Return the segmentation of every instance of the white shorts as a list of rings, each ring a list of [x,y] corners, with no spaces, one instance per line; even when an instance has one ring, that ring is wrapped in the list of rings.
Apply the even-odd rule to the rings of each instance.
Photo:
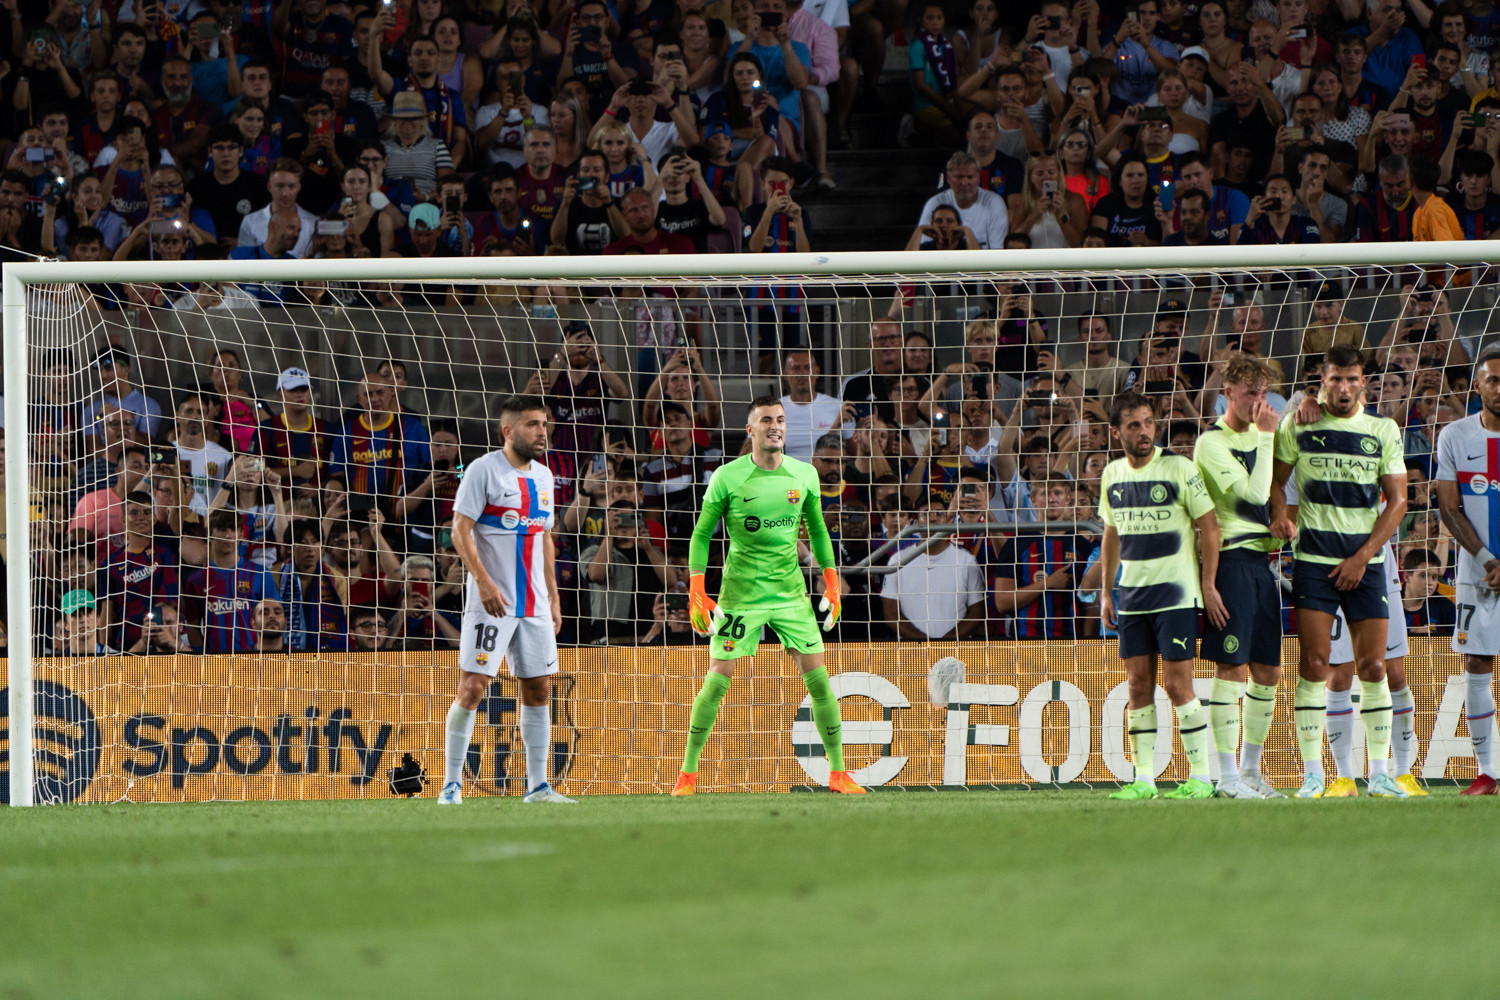
[[[804,92],[813,94],[817,97],[822,111],[826,115],[830,110],[830,100],[827,86],[817,85],[810,85],[804,89]]]
[[[558,654],[550,617],[490,616],[481,609],[465,610],[462,621],[462,634],[460,646],[460,666],[463,670],[492,677],[497,675],[501,658],[506,661],[511,675],[518,678],[534,678],[558,673]]]
[[[1399,583],[1392,585],[1388,576],[1387,600],[1389,609],[1385,657],[1389,659],[1408,656],[1409,648],[1404,611],[1402,607]],[[1340,664],[1353,662],[1352,640],[1342,610],[1335,615],[1330,636],[1329,664]]]
[[[1456,652],[1468,655],[1492,657],[1500,653],[1500,597],[1483,584],[1471,584],[1459,582],[1455,589],[1455,606],[1457,613],[1457,621],[1451,648]]]

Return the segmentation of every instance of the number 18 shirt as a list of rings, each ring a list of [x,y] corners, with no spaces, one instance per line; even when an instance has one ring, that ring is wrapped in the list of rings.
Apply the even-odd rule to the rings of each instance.
[[[551,611],[546,579],[544,545],[545,532],[553,526],[555,485],[551,471],[539,461],[532,461],[527,469],[516,469],[500,450],[485,455],[468,466],[461,481],[454,503],[454,512],[471,518],[475,523],[473,537],[481,565],[495,583],[506,603],[506,617],[550,617]],[[466,607],[472,610],[480,608],[477,584],[471,575],[466,586]]]

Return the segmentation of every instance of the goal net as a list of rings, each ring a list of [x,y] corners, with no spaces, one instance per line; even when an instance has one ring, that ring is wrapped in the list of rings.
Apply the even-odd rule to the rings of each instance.
[[[845,591],[842,621],[826,639],[850,767],[865,785],[908,788],[1128,782],[1123,668],[1099,613],[1098,477],[1117,452],[1106,427],[1110,398],[1129,386],[1153,399],[1163,446],[1186,454],[1222,410],[1222,366],[1233,349],[1267,358],[1278,408],[1300,399],[1328,343],[1354,343],[1370,361],[1369,404],[1402,424],[1414,505],[1396,543],[1412,617],[1408,663],[1421,773],[1431,780],[1475,773],[1462,714],[1461,666],[1433,604],[1447,597],[1456,553],[1427,490],[1436,430],[1470,408],[1469,362],[1487,342],[1497,287],[1479,244],[1222,250],[1220,267],[1178,250],[674,258],[438,260],[11,266],[5,272],[7,689],[0,695],[0,797],[16,803],[388,797],[387,772],[409,753],[434,778],[443,770],[443,721],[456,684],[464,573],[451,539],[453,497],[468,464],[498,446],[497,404],[510,393],[540,394],[548,406],[551,495],[562,618],[550,769],[569,794],[666,792],[681,763],[691,705],[709,658],[687,623],[687,544],[708,476],[744,452],[750,401],[772,395],[786,404],[788,455],[813,463]],[[825,784],[828,768],[796,668],[770,630],[737,672],[702,761],[702,787],[728,791],[784,790]],[[515,682],[504,668],[485,694],[467,761],[465,794],[516,794],[524,789]],[[1287,679],[1265,752],[1266,774],[1283,786],[1300,778]],[[1155,760],[1166,778],[1186,776],[1185,761],[1164,724]],[[815,603],[823,582],[805,542],[799,549]],[[1298,661],[1290,608],[1284,608],[1284,663]],[[711,548],[708,591],[717,593],[723,528]],[[1198,664],[1205,695],[1213,667]]]

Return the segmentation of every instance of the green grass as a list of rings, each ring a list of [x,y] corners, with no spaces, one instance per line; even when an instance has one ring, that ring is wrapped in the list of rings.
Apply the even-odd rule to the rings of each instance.
[[[472,799],[456,810],[430,801],[66,807],[0,810],[0,998],[459,997],[690,997],[1427,997],[1493,996],[1493,881],[1500,859],[1496,801],[1461,799],[1445,788],[1426,801],[1109,803],[1101,792],[874,793],[863,799],[801,794],[587,799],[574,808],[525,807],[517,799]]]

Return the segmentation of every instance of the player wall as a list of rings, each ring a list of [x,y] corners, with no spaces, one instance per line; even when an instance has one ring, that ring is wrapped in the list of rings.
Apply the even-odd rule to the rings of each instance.
[[[444,719],[452,697],[456,653],[378,655],[119,658],[37,662],[38,801],[167,801],[388,797],[386,772],[408,751],[440,775]],[[1012,643],[830,647],[835,689],[841,696],[848,761],[862,783],[879,786],[944,786],[1129,780],[1123,726],[1124,678],[1109,643],[1084,641],[1075,644]],[[555,699],[553,769],[569,794],[649,793],[670,790],[682,756],[689,709],[703,670],[701,649],[563,649]],[[719,791],[781,791],[826,780],[827,768],[797,671],[776,647],[764,647],[751,663],[741,663],[702,762],[701,787]],[[1469,780],[1475,772],[1462,715],[1462,665],[1445,641],[1414,639],[1406,667],[1414,694],[1422,776]],[[516,682],[502,677],[483,702],[469,758],[468,795],[519,793],[524,760],[516,730]],[[1294,787],[1302,777],[1290,720],[1291,681],[1284,682],[1264,763],[1274,783]],[[967,662],[967,676],[946,708],[929,705],[925,678],[931,661],[950,653]],[[1165,754],[1172,727],[1165,726],[1157,758],[1167,779],[1186,776],[1180,746]],[[1162,718],[1171,718],[1165,695],[1157,689]],[[8,790],[8,773],[0,769],[0,801]],[[1295,641],[1287,640],[1284,656],[1295,663]],[[0,716],[7,714],[8,692],[0,691]]]

